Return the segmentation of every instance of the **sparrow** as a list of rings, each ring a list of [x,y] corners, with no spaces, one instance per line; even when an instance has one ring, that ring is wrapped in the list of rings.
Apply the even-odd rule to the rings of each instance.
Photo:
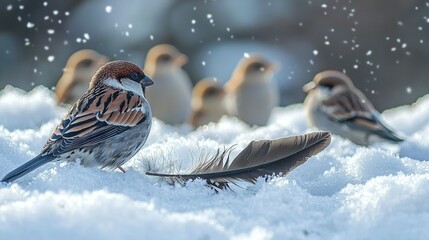
[[[108,58],[104,56],[93,50],[87,49],[83,49],[85,50],[80,50],[71,55],[68,60],[64,69],[62,76],[57,83],[55,89],[57,103],[67,104],[71,105],[75,103],[87,90],[89,85],[89,81],[94,74],[100,67],[108,62]]]
[[[255,54],[240,60],[229,81],[226,83],[224,88],[226,93],[225,100],[226,108],[229,114],[237,117],[249,125],[266,125],[270,117],[272,109],[279,104],[279,92],[273,85],[272,81],[274,72],[277,72],[277,65],[259,55],[255,55]]]
[[[144,72],[151,76],[156,84],[151,88],[147,90],[147,94],[146,96],[153,109],[153,116],[167,124],[176,125],[186,123],[190,117],[191,111],[192,84],[188,75],[181,67],[187,62],[187,57],[172,46],[167,44],[160,44],[150,49],[147,55],[145,65]]]
[[[208,78],[201,80],[194,86],[192,94],[192,112],[190,122],[194,128],[205,125],[211,122],[217,122],[223,116],[227,114],[224,104],[224,92],[223,87],[211,78]]]
[[[343,73],[337,71],[329,70],[318,73],[313,79],[314,80],[303,87],[304,92],[308,94],[305,100],[304,105],[309,126],[325,130],[349,139],[358,145],[367,146],[377,142],[386,140],[395,143],[403,141],[403,138],[388,127],[381,119],[380,114],[373,106],[364,94],[354,86],[351,79]]]
[[[102,66],[91,79],[89,88],[84,94],[71,108],[55,129],[39,154],[34,158],[6,175],[1,181],[6,182],[14,181],[37,168],[49,162],[60,161],[78,161],[84,166],[96,166],[112,170],[117,168],[123,171],[122,166],[141,149],[147,139],[151,127],[152,119],[151,109],[144,95],[146,87],[155,84],[139,67],[130,62],[124,61],[113,61]]]

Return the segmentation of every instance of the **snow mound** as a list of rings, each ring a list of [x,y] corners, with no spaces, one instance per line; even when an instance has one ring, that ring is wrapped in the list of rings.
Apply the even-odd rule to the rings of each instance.
[[[429,221],[429,165],[428,161],[429,149],[429,102],[429,95],[410,106],[405,106],[385,112],[383,116],[392,127],[408,137],[401,145],[380,144],[369,148],[360,147],[338,136],[333,136],[331,145],[285,177],[274,179],[268,182],[261,180],[254,185],[246,185],[216,194],[212,189],[206,187],[203,181],[197,180],[184,186],[172,186],[156,178],[145,175],[148,163],[158,165],[161,169],[178,168],[185,169],[196,162],[201,152],[213,153],[219,148],[237,145],[234,155],[252,140],[261,139],[271,139],[314,131],[307,128],[302,104],[274,110],[269,126],[251,128],[236,119],[225,117],[217,124],[202,127],[194,131],[188,126],[173,127],[155,120],[147,144],[125,167],[126,173],[105,171],[95,168],[85,168],[73,163],[51,163],[11,184],[0,184],[0,236],[5,239],[31,238],[40,239],[73,239],[80,238],[127,239],[169,239],[173,236],[178,239],[426,239],[429,234],[429,230],[424,224]],[[52,92],[44,87],[38,87],[28,93],[9,87],[0,92],[0,177],[37,154],[66,109],[56,106]]]

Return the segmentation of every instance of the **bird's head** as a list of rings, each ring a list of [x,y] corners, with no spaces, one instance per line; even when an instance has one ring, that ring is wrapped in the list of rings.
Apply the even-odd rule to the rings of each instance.
[[[353,84],[351,80],[348,76],[341,72],[333,70],[327,70],[316,74],[312,81],[303,86],[303,91],[307,93],[308,93],[314,90],[319,89],[317,90],[330,91],[329,92],[336,88],[340,87],[347,88],[352,88]]]
[[[88,81],[101,66],[107,63],[109,59],[105,56],[93,50],[88,49],[84,49],[76,52],[70,56],[64,69],[64,72],[68,74],[72,74],[74,79],[81,81]]]
[[[239,62],[231,78],[235,81],[241,83],[238,85],[247,84],[262,82],[267,81],[271,81],[273,75],[278,69],[278,64],[274,63],[258,54],[253,54],[249,56],[242,58]]]
[[[110,62],[102,66],[96,73],[93,77],[90,84],[90,88],[101,86],[108,86],[116,89],[128,91],[132,92],[143,97],[145,88],[150,86],[154,84],[151,78],[146,75],[138,66],[132,63],[127,61],[123,61],[119,60]]]
[[[224,91],[221,85],[216,82],[212,79],[203,79],[198,82],[195,86],[193,90],[193,96],[197,98],[206,99],[223,97],[224,93]]]
[[[225,93],[223,87],[211,78],[205,78],[207,79],[200,80],[195,86],[193,90],[193,106],[198,109],[202,107],[200,106],[204,106],[211,107],[212,104],[213,105],[222,104]]]
[[[187,56],[178,51],[174,46],[167,44],[159,44],[150,49],[147,55],[145,65],[145,71],[152,74],[156,71],[160,71],[168,69],[181,68],[185,64],[186,64],[188,60]]]

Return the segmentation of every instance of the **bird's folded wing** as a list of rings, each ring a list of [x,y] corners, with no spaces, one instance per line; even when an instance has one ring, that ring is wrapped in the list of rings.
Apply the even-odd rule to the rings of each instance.
[[[95,96],[93,100],[89,98],[77,103],[52,134],[45,146],[43,152],[51,152],[55,154],[61,154],[79,148],[99,143],[108,139],[124,131],[145,121],[148,115],[142,109],[143,101],[140,97],[131,94],[114,92],[110,95],[106,94]]]
[[[353,91],[345,90],[339,91],[323,102],[322,110],[332,119],[345,124],[351,128],[357,129],[380,135],[387,138],[394,138],[399,140],[399,137],[393,136],[394,132],[385,125],[381,120],[378,113],[366,97],[358,90]]]
[[[344,89],[336,92],[329,98],[323,101],[322,110],[326,114],[332,119],[336,121],[347,123],[352,123],[360,126],[364,128],[379,128],[378,123],[376,116],[376,111],[372,105],[362,93],[348,90]]]

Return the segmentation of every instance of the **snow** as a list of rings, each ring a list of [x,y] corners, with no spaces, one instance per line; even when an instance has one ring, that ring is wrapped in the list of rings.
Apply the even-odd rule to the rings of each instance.
[[[276,178],[268,182],[260,179],[255,185],[243,184],[230,191],[222,191],[217,194],[200,180],[181,185],[172,186],[157,178],[144,175],[149,165],[163,171],[183,171],[197,161],[200,154],[206,155],[226,146],[237,145],[233,155],[246,146],[249,141],[256,139],[268,139],[314,131],[307,128],[302,104],[275,109],[268,127],[251,128],[236,119],[225,117],[217,124],[212,124],[193,131],[186,125],[177,127],[166,125],[155,119],[148,141],[142,150],[125,166],[126,174],[117,171],[109,172],[95,168],[84,168],[75,163],[52,163],[22,178],[13,184],[0,184],[0,236],[5,239],[21,239],[31,237],[37,239],[74,239],[78,238],[129,239],[197,239],[426,239],[429,233],[426,224],[429,220],[429,165],[428,161],[429,151],[429,94],[411,106],[404,106],[384,112],[382,116],[392,127],[408,137],[400,146],[381,143],[369,148],[361,147],[334,135],[331,145],[285,177]],[[52,130],[68,109],[55,105],[53,92],[43,87],[37,87],[28,93],[8,86],[0,92],[0,177],[37,154]]]

